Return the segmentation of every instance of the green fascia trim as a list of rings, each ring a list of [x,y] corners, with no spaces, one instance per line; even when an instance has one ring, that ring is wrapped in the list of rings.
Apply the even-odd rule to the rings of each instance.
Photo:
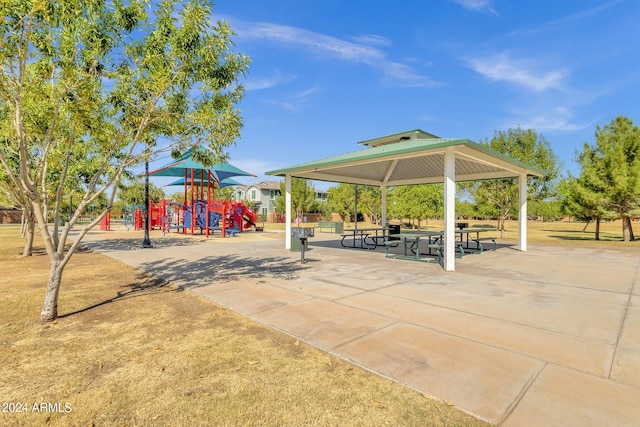
[[[437,138],[432,139],[418,139],[399,142],[397,143],[368,148],[361,150],[327,158],[266,172],[266,175],[275,176],[283,176],[288,173],[292,173],[311,170],[362,161],[374,160],[374,159],[406,154],[414,152],[426,152],[445,148],[451,146],[456,146],[465,145],[492,156],[515,165],[526,170],[529,175],[543,175],[545,174],[519,161],[513,159],[501,153],[467,139]]]

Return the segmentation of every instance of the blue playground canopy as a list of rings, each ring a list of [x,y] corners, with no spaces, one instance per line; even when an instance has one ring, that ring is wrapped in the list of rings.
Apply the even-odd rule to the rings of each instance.
[[[217,185],[219,189],[231,186],[238,186],[243,184],[231,178],[220,181]],[[168,184],[165,184],[165,186],[179,186],[190,185],[190,180],[188,179],[185,181],[184,177]],[[198,185],[203,184],[203,182],[201,179],[194,179],[193,184]]]
[[[149,171],[149,175],[183,177],[191,182],[191,177],[194,181],[197,180],[208,181],[212,176],[215,181],[220,182],[235,176],[251,176],[256,177],[256,175],[241,169],[226,162],[221,163],[217,163],[211,166],[205,166],[200,162],[193,159],[193,148],[184,153],[182,157],[167,164],[153,171]]]

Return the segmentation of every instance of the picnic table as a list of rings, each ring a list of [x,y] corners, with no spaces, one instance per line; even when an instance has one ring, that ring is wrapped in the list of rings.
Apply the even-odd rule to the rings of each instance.
[[[395,239],[385,241],[385,256],[426,262],[431,261],[421,258],[420,247],[420,240],[427,240],[428,255],[433,255],[434,249],[438,257],[437,261],[441,262],[444,243],[444,231],[423,231],[419,232],[394,234],[389,234],[389,237]],[[461,256],[465,254],[465,250],[475,250],[481,252],[485,250],[482,244],[483,241],[492,241],[494,245],[494,249],[498,249],[495,237],[482,237],[481,233],[496,230],[485,228],[465,228],[463,229],[454,230],[456,238],[455,244],[456,248]],[[398,246],[401,241],[404,249],[404,254],[400,256],[389,255],[389,248]],[[475,243],[475,247],[470,247],[470,241]],[[469,236],[475,234],[475,238]],[[408,255],[410,251],[412,255]]]
[[[368,227],[364,228],[347,229],[342,232],[341,246],[348,248],[357,248],[374,250],[377,246],[381,246],[387,238],[388,232],[388,228],[378,227]]]
[[[494,250],[497,249],[497,243],[495,237],[484,237],[479,234],[491,231],[496,231],[496,229],[490,228],[465,228],[463,229],[455,230],[456,236],[460,236],[459,243],[464,243],[467,250],[473,249],[477,250],[481,252],[485,250],[482,244],[483,241],[489,241],[493,242]],[[471,238],[471,242],[475,242],[475,248],[471,248],[469,245],[470,235],[475,234],[475,238]],[[441,233],[444,235],[444,232]]]
[[[385,247],[385,256],[391,258],[411,260],[425,262],[431,262],[431,259],[422,258],[420,252],[420,240],[426,238],[428,242],[428,254],[432,255],[432,249],[435,249],[438,256],[437,263],[442,259],[442,243],[437,243],[437,239],[441,237],[441,232],[433,231],[424,231],[420,232],[392,234],[388,235],[395,240],[388,240],[384,243]],[[404,251],[402,255],[390,255],[388,250],[392,247],[396,247],[402,242]],[[408,255],[411,251],[412,255]]]

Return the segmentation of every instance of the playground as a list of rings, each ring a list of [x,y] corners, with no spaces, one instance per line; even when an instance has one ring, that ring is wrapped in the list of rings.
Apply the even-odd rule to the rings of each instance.
[[[242,202],[236,202],[225,200],[213,200],[209,201],[205,199],[187,203],[172,202],[165,200],[157,202],[150,202],[149,213],[149,230],[159,230],[165,235],[172,233],[213,236],[218,232],[221,237],[234,236],[252,228],[256,231],[263,228],[257,226],[257,215]],[[145,205],[130,205],[124,211],[113,214],[109,213],[101,222],[100,231],[112,231],[112,216],[116,217],[124,229],[137,231],[144,230],[146,210]]]
[[[180,179],[169,184],[183,186],[183,202],[162,200],[158,201],[150,201],[148,211],[145,205],[127,205],[122,212],[108,213],[100,223],[100,231],[112,231],[112,219],[120,220],[126,230],[143,230],[148,219],[149,230],[161,230],[164,235],[171,233],[212,236],[219,232],[221,237],[234,236],[252,228],[256,231],[262,230],[263,226],[257,226],[257,215],[241,201],[215,200],[215,191],[226,186],[239,185],[232,177],[243,176],[256,176],[227,163],[218,163],[211,166],[206,166],[193,159],[195,153],[190,149],[179,158],[149,173],[149,177],[179,177]]]

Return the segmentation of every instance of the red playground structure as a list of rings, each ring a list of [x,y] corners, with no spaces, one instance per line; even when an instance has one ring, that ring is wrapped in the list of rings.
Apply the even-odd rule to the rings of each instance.
[[[216,231],[220,231],[222,237],[229,235],[234,236],[238,233],[256,226],[257,215],[242,202],[237,202],[217,200],[207,201],[197,201],[191,204],[187,204],[163,200],[157,203],[150,202],[150,229],[160,229],[166,234],[173,231],[185,234],[189,233],[193,236],[198,231],[208,237],[214,235]],[[144,207],[136,207],[133,213],[134,230],[142,230],[144,226]]]
[[[197,230],[208,237],[220,230],[222,238],[228,235],[234,236],[252,227],[257,231],[262,231],[263,227],[256,227],[257,215],[241,201],[215,200],[214,195],[215,190],[227,186],[240,184],[230,178],[236,176],[256,176],[227,163],[217,163],[207,168],[193,157],[197,150],[204,150],[197,146],[188,150],[180,158],[169,163],[154,171],[150,171],[148,175],[177,177],[181,179],[169,185],[180,185],[184,187],[183,203],[164,200],[149,203],[149,229],[161,229],[165,234],[174,231],[194,235]],[[137,231],[145,228],[145,206],[136,205],[121,213],[128,230],[131,224]],[[108,217],[100,227],[107,230],[111,227]]]

